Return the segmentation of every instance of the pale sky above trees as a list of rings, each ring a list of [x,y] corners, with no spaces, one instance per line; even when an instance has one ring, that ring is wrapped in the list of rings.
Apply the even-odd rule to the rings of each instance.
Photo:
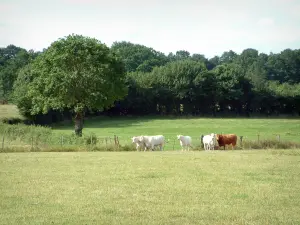
[[[166,54],[180,50],[188,50],[191,54],[196,53],[204,54],[208,58],[221,54],[225,51],[232,50],[238,53],[247,48],[254,48],[261,52],[269,54],[270,52],[277,53],[287,48],[296,49],[300,48],[300,0],[253,0],[249,1],[233,0],[183,0],[153,0],[149,1],[141,0],[56,0],[47,1],[41,0],[0,0],[0,47],[5,47],[11,43],[23,48],[39,51],[48,47],[53,41],[73,33],[96,38],[109,46],[115,41],[126,41],[151,47]]]

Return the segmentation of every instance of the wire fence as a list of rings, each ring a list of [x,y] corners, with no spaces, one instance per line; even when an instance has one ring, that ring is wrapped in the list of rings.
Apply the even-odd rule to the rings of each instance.
[[[46,150],[77,151],[95,150],[104,151],[116,151],[120,150],[131,151],[137,150],[135,144],[131,142],[131,137],[127,136],[120,136],[116,135],[112,136],[103,136],[89,135],[79,138],[74,135],[36,136],[27,136],[21,137],[3,134],[0,134],[0,147],[2,150],[17,149],[20,151]],[[237,149],[266,148],[271,145],[280,148],[300,148],[300,135],[284,135],[278,134],[270,135],[258,134],[256,135],[242,135],[238,136]],[[165,136],[165,143],[164,150],[180,150],[181,148],[179,141],[175,136]],[[203,149],[202,136],[205,134],[197,136],[191,136],[192,140],[192,149],[197,150]]]

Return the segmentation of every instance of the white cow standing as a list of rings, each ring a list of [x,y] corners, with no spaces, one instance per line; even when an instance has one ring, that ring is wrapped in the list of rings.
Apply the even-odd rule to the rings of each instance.
[[[165,143],[165,137],[162,135],[156,135],[154,136],[140,136],[140,139],[139,137],[140,142],[144,144],[145,148],[144,150],[145,152],[147,148],[151,148],[152,152],[153,151],[155,146],[159,146],[161,151],[162,151],[163,148]]]
[[[134,142],[136,145],[136,149],[138,152],[140,148],[141,149],[143,146],[144,148],[144,143],[140,141],[140,137],[142,136],[135,136],[131,138],[133,144]]]
[[[183,152],[184,148],[188,148],[187,149],[189,152],[189,148],[193,146],[191,146],[192,142],[192,138],[189,136],[177,135],[177,138],[180,142],[180,144]]]
[[[202,143],[203,141],[204,149],[207,150],[214,150],[214,147],[216,143],[216,135],[213,133],[211,133],[211,134],[203,136]]]

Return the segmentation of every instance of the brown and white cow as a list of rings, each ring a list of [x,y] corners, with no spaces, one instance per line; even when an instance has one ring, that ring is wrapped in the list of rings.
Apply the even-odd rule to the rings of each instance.
[[[232,149],[236,146],[237,140],[237,135],[233,134],[216,134],[216,139],[218,143],[219,147],[220,147],[224,146],[224,150],[225,150],[225,146],[228,145],[232,145]]]

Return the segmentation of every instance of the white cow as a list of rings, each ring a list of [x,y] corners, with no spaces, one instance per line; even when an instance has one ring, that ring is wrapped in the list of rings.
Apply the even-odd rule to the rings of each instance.
[[[189,136],[177,135],[177,139],[181,142],[180,143],[182,150],[183,151],[185,147],[186,147],[189,152],[189,147],[193,147],[191,146],[192,142],[192,138]]]
[[[143,146],[144,148],[144,143],[140,141],[140,137],[142,136],[135,136],[131,138],[133,144],[134,142],[136,145],[136,149],[138,152],[140,148],[141,149]]]
[[[214,147],[216,143],[216,135],[213,133],[209,134],[211,135],[207,135],[203,136],[202,143],[203,141],[204,149],[207,150],[214,150]]]
[[[140,136],[139,141],[140,139],[140,142],[144,144],[145,148],[144,150],[145,152],[147,148],[151,148],[152,152],[153,151],[155,146],[159,146],[160,148],[160,150],[162,150],[165,143],[165,137],[162,135],[156,135],[154,136]]]

